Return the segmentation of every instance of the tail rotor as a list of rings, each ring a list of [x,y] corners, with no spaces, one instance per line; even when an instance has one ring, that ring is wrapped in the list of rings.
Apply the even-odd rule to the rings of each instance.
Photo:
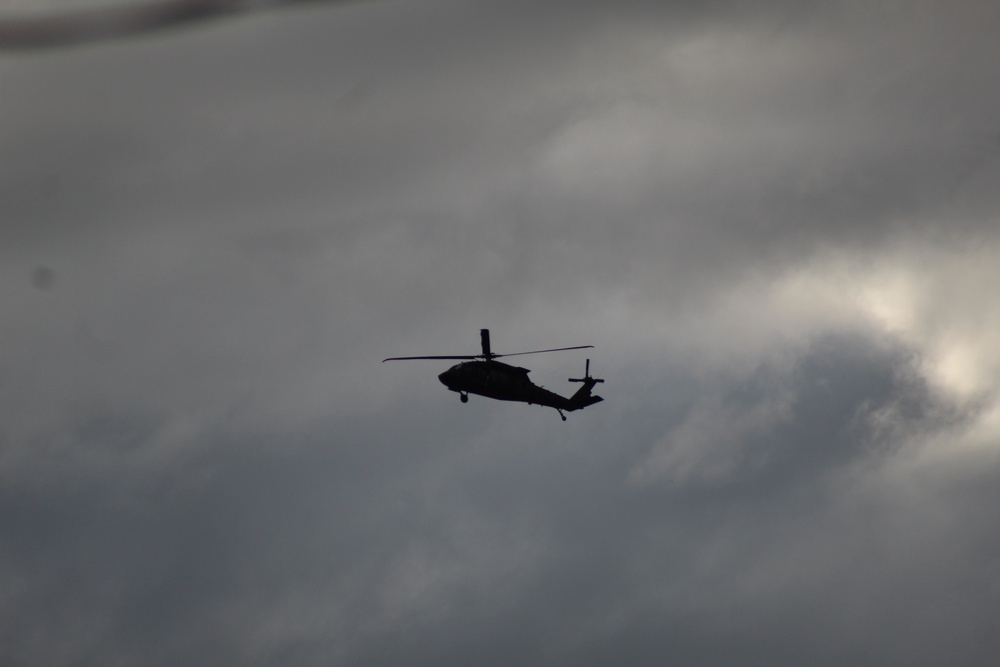
[[[591,383],[591,385],[598,383],[603,383],[605,379],[597,379],[590,376],[589,369],[590,359],[586,359],[585,374],[583,378],[569,378],[568,381],[570,382]]]

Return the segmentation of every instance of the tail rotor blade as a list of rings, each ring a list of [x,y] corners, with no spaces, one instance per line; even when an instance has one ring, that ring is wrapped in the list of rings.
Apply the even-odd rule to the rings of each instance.
[[[589,367],[590,359],[586,359],[585,374],[583,378],[569,378],[568,381],[573,382],[583,382],[602,383],[605,381],[602,379],[598,379],[591,377],[589,371]]]

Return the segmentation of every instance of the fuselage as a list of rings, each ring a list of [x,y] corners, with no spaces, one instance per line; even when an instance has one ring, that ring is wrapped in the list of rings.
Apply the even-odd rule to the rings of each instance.
[[[448,389],[461,393],[469,393],[500,400],[524,402],[561,409],[571,409],[570,400],[534,384],[528,378],[529,369],[513,366],[493,360],[475,360],[457,364],[439,375],[439,379]]]

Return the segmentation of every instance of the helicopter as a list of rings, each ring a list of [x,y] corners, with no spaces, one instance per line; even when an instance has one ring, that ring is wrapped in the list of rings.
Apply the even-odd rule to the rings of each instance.
[[[602,401],[602,397],[590,394],[593,387],[605,380],[592,378],[589,373],[590,359],[586,360],[585,373],[582,378],[569,378],[570,382],[583,383],[582,387],[569,398],[554,393],[532,383],[528,378],[528,369],[496,361],[496,358],[558,351],[593,348],[589,345],[503,354],[492,353],[489,329],[480,329],[482,354],[469,356],[419,356],[386,358],[383,362],[397,360],[465,360],[438,375],[439,380],[450,390],[459,393],[461,402],[467,404],[469,393],[499,400],[520,402],[555,408],[562,420],[567,421],[564,411],[569,412],[582,409]]]

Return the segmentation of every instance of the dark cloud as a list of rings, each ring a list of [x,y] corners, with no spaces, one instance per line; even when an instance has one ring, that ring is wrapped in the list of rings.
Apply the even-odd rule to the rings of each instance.
[[[32,271],[31,278],[32,285],[40,290],[47,290],[51,288],[55,281],[55,275],[53,270],[45,266],[38,266]]]
[[[207,21],[225,19],[247,12],[313,2],[335,2],[339,0],[138,0],[131,2],[97,4],[81,11],[73,7],[66,8],[57,2],[39,3],[34,12],[0,19],[0,50],[33,50],[71,47],[105,40],[125,38],[189,26]]]
[[[815,663],[988,664],[997,654],[997,460],[996,247],[996,11],[977,3],[868,6],[861,3],[563,3],[377,3],[265,13],[142,40],[106,41],[78,49],[6,54],[1,64],[0,304],[7,317],[0,336],[0,653],[10,664],[399,664]],[[378,363],[390,355],[475,353],[485,325],[498,352],[587,344],[607,401],[561,422],[554,411],[477,399],[464,406],[437,384],[435,362]],[[527,358],[535,381],[562,392],[587,357],[570,353]]]
[[[353,419],[322,425],[314,435],[276,434],[248,441],[221,435],[206,449],[154,467],[130,466],[156,426],[105,421],[79,428],[73,440],[82,450],[110,450],[100,471],[74,465],[44,490],[13,487],[4,497],[5,570],[29,590],[6,600],[7,658],[30,664],[82,658],[85,665],[114,659],[264,664],[286,658],[301,664],[519,660],[528,664],[602,664],[613,657],[635,664],[659,664],[663,659],[721,661],[745,654],[772,661],[904,660],[931,665],[960,643],[959,663],[978,664],[997,647],[984,620],[996,611],[996,597],[982,586],[998,553],[989,517],[965,514],[996,500],[995,473],[964,474],[929,493],[918,478],[901,480],[886,472],[907,441],[884,436],[873,417],[890,411],[904,429],[892,432],[950,433],[961,421],[913,378],[912,359],[903,349],[865,336],[851,335],[821,339],[790,359],[780,355],[744,378],[721,376],[701,383],[699,395],[716,395],[720,412],[748,413],[777,393],[793,397],[786,411],[763,423],[729,430],[725,442],[703,444],[711,454],[737,453],[739,462],[707,484],[626,483],[630,468],[641,464],[653,442],[614,441],[620,424],[580,428],[569,446],[522,441],[515,426],[469,431],[444,420],[412,439]],[[676,430],[699,415],[699,400],[689,395],[663,406],[649,397],[635,412]],[[30,640],[40,632],[60,638],[38,646]],[[417,422],[418,408],[398,416]]]

